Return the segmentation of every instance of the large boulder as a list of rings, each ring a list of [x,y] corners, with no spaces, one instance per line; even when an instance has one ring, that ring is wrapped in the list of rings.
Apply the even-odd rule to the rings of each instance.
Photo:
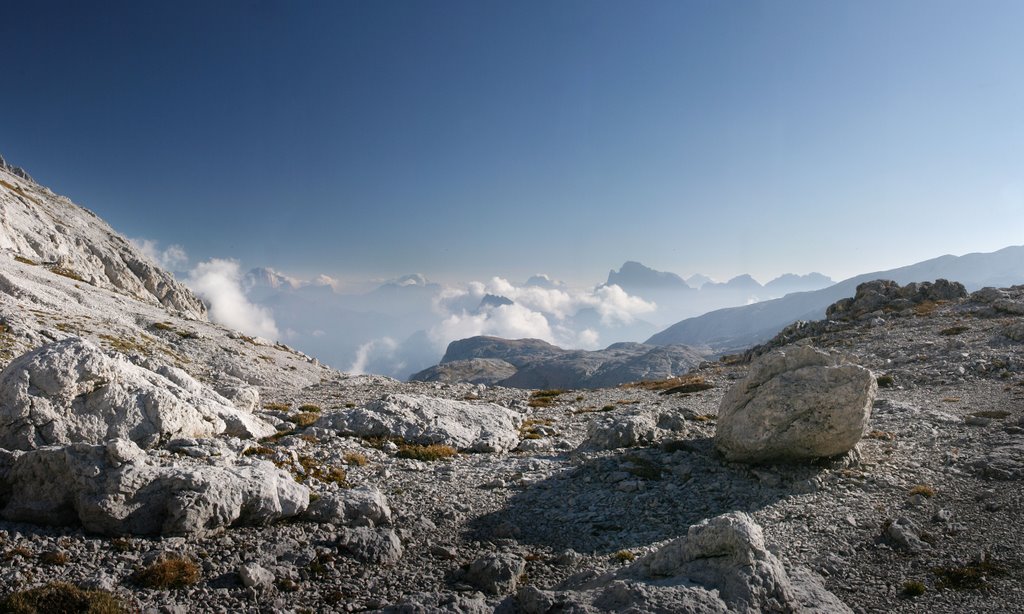
[[[842,364],[838,358],[808,346],[799,346],[767,354],[752,365],[747,376],[728,391],[721,401],[715,436],[716,446],[728,460],[750,462],[798,460],[840,455],[853,448],[866,431],[877,384],[870,371],[857,365]]]
[[[622,569],[602,574],[584,572],[568,579],[553,591],[543,591],[530,586],[520,590],[515,599],[520,610],[528,614],[538,614],[549,611],[612,612],[683,612],[724,613],[795,612],[839,614],[852,611],[835,596],[826,590],[814,574],[802,568],[788,566],[768,551],[761,528],[744,512],[732,512],[702,522],[689,528],[687,535],[673,541]]]
[[[74,337],[45,345],[15,359],[0,374],[0,448],[27,450],[48,445],[61,445],[78,442],[99,443],[116,438],[127,438],[147,448],[176,437],[205,437],[225,433],[237,436],[257,438],[273,434],[275,429],[252,414],[239,409],[226,399],[176,367],[149,362],[134,364],[120,354],[108,353],[86,340]]]
[[[143,450],[128,439],[115,439],[104,445],[76,444],[60,447],[48,447],[26,452],[7,452],[0,460],[0,517],[9,521],[62,526],[81,525],[86,531],[108,535],[206,535],[237,524],[261,525],[300,514],[309,503],[309,491],[289,474],[267,461],[219,456],[204,460],[160,456]]]
[[[422,396],[391,394],[369,404],[365,407],[340,411],[322,418],[318,426],[332,428],[346,436],[398,438],[411,443],[448,445],[458,449],[480,452],[505,452],[515,448],[520,441],[519,428],[524,419],[521,414],[491,403],[474,403]]]

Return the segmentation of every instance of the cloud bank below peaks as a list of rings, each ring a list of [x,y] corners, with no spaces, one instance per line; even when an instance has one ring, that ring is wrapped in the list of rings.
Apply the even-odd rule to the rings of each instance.
[[[516,285],[501,277],[494,277],[488,282],[471,282],[464,288],[445,288],[437,297],[434,304],[435,310],[444,319],[429,331],[429,337],[442,347],[455,340],[478,335],[487,335],[513,339],[524,338],[538,338],[568,348],[593,349],[601,346],[600,333],[592,327],[580,327],[571,320],[583,310],[594,310],[602,326],[612,327],[632,324],[639,316],[655,311],[656,304],[626,293],[621,287],[603,285],[584,290],[574,290],[557,283],[535,283],[539,279],[550,281],[545,277],[537,276],[525,285]],[[488,295],[508,298],[513,304],[489,304],[481,301]]]
[[[222,259],[212,259],[194,266],[185,282],[188,286],[207,302],[211,320],[215,322],[248,334],[275,340],[279,338],[279,332],[271,312],[267,309],[251,303],[242,288],[242,276],[238,261]]]

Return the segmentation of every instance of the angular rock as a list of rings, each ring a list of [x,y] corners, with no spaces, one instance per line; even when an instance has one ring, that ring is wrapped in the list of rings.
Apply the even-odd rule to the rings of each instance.
[[[200,461],[188,462],[147,453],[127,439],[116,439],[104,445],[75,444],[11,454],[0,462],[0,517],[10,521],[63,526],[80,524],[86,531],[109,535],[206,535],[236,524],[261,525],[300,514],[309,503],[309,490],[293,480],[291,475],[267,461],[218,458],[216,465]]]
[[[388,565],[396,563],[401,558],[403,551],[400,539],[392,529],[375,529],[368,527],[358,527],[356,528],[343,528],[339,534],[338,545],[341,550],[361,561],[368,563]]]
[[[647,444],[652,442],[656,439],[658,432],[655,416],[641,413],[624,416],[605,416],[594,419],[588,426],[586,439],[583,445],[591,449],[607,450]]]
[[[74,337],[45,345],[14,360],[0,374],[0,447],[26,450],[47,445],[60,445],[78,442],[97,443],[116,438],[128,438],[146,447],[177,437],[206,437],[222,433],[245,437],[260,437],[272,434],[275,429],[253,415],[239,410],[228,401],[178,368],[146,362],[137,366],[119,354],[109,354],[84,339]]]
[[[769,353],[752,365],[747,376],[731,388],[721,401],[714,443],[728,460],[750,462],[810,459],[840,455],[853,448],[866,431],[877,386],[870,371],[857,365],[841,364],[834,356],[807,346]]]
[[[917,553],[931,548],[931,546],[920,538],[920,530],[916,523],[905,517],[899,517],[891,522],[885,530],[885,535],[896,548],[913,553]]]
[[[524,419],[521,414],[491,403],[478,404],[430,397],[396,394],[391,394],[362,408],[343,410],[322,418],[317,426],[335,428],[340,434],[361,437],[387,437],[400,438],[411,443],[448,445],[458,449],[480,452],[505,452],[515,448],[519,442],[519,427]]]
[[[495,553],[478,558],[471,563],[465,573],[464,579],[486,593],[494,595],[503,595],[515,591],[519,581],[525,570],[526,564],[525,560],[516,555],[508,553]]]
[[[616,612],[710,612],[752,614],[769,611],[802,612],[826,614],[852,612],[836,596],[827,591],[813,573],[802,568],[787,566],[767,550],[761,528],[743,512],[731,512],[691,526],[686,535],[639,559],[628,567],[600,575],[585,572],[569,579],[552,592],[526,588],[517,595],[518,605],[524,613],[539,614],[555,606],[561,611]]]
[[[275,579],[274,573],[254,562],[249,562],[240,566],[238,572],[240,578],[243,585],[249,588],[253,588],[259,590],[266,590],[272,587]]]
[[[390,526],[392,522],[392,513],[386,497],[377,488],[368,485],[324,494],[318,499],[310,503],[303,516],[305,520],[349,526],[364,526],[371,527]]]

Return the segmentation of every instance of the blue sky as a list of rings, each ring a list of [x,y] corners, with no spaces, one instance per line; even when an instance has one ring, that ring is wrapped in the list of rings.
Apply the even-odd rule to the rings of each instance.
[[[942,255],[991,250],[1024,242],[1024,2],[682,2],[456,2],[41,2],[6,3],[0,24],[4,85],[0,100],[0,153],[55,190],[94,210],[124,234],[184,246],[194,261],[223,256],[306,276],[322,272],[344,279],[384,278],[412,272],[451,281],[500,275],[517,280],[539,272],[591,284],[628,259],[684,274],[700,271],[723,279],[746,271],[764,281],[784,272],[821,271],[837,279]]]

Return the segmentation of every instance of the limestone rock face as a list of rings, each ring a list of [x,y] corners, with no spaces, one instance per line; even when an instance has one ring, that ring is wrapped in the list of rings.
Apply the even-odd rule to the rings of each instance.
[[[396,437],[412,443],[449,445],[458,449],[480,452],[505,452],[515,448],[519,442],[519,427],[523,421],[523,415],[497,405],[488,403],[480,404],[414,395],[392,394],[371,403],[365,407],[341,411],[321,419],[319,426],[335,428],[340,434],[361,437]]]
[[[80,442],[97,443],[116,438],[126,438],[148,447],[175,437],[205,437],[222,433],[248,437],[262,437],[276,432],[274,428],[253,415],[238,409],[231,403],[176,367],[146,363],[137,366],[120,355],[110,355],[86,340],[70,338],[45,345],[14,360],[0,374],[0,447],[25,450],[43,446]]]
[[[163,306],[186,317],[203,320],[207,318],[205,306],[199,298],[170,274],[158,267],[138,249],[93,213],[37,184],[22,169],[0,163],[0,207],[5,212],[0,225],[0,249],[46,266],[58,274],[69,276],[88,284]]]
[[[309,491],[289,474],[266,461],[222,457],[186,464],[179,460],[148,453],[127,439],[115,439],[104,445],[75,444],[17,453],[0,464],[8,465],[0,479],[0,517],[10,521],[57,525],[80,525],[87,531],[108,535],[206,535],[236,524],[266,524],[301,513],[309,503]]]
[[[768,353],[753,364],[747,376],[727,392],[721,402],[715,437],[716,446],[728,460],[750,462],[809,459],[843,454],[854,447],[866,430],[877,385],[870,371],[857,365],[843,364],[825,352],[806,346]]]
[[[567,611],[619,612],[623,611],[648,612],[756,613],[768,611],[831,613],[844,613],[852,611],[835,596],[826,590],[812,573],[801,568],[790,568],[767,550],[761,528],[744,512],[731,512],[691,526],[686,535],[639,559],[628,567],[598,576],[581,574],[566,581],[554,591],[540,591],[532,587],[524,588],[516,597],[520,610],[530,613],[546,612],[551,605],[560,604]]]

